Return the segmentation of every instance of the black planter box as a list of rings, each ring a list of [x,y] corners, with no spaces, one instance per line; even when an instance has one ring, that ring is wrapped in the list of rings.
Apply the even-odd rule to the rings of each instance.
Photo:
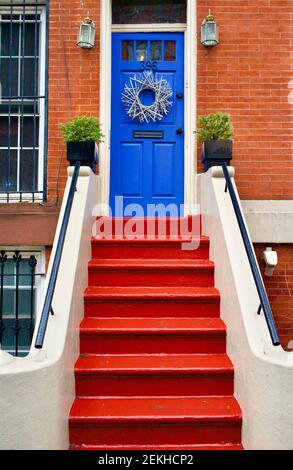
[[[67,142],[67,159],[71,166],[75,166],[76,162],[79,161],[81,162],[81,166],[89,166],[95,173],[96,169],[97,159],[96,142]]]
[[[213,166],[220,166],[222,161],[225,161],[227,165],[230,165],[230,161],[232,160],[232,140],[208,140],[203,143],[202,154],[202,160],[204,164],[204,171],[206,171]]]

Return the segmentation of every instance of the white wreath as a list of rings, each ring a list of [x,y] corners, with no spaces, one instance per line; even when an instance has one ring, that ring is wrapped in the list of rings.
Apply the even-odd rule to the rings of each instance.
[[[157,79],[153,76],[152,72],[143,72],[142,76],[138,77],[137,76],[131,77],[128,84],[126,84],[122,95],[122,100],[125,104],[128,116],[133,119],[138,118],[141,123],[145,122],[147,123],[151,121],[161,120],[164,116],[168,114],[169,109],[172,105],[172,100],[173,92],[167,80],[163,78]],[[150,90],[154,92],[155,96],[154,102],[150,105],[145,105],[141,102],[140,97],[141,92],[145,90]]]

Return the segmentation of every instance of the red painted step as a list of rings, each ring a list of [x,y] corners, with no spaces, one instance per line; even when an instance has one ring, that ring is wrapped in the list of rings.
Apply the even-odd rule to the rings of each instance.
[[[81,396],[165,396],[226,395],[232,395],[234,390],[233,373],[233,366],[226,354],[188,355],[165,355],[108,355],[86,356],[79,358],[75,366],[76,382],[76,395]]]
[[[209,255],[209,237],[200,236],[202,237],[192,245],[194,249],[185,249],[187,248],[191,248],[190,239],[173,239],[167,238],[166,240],[154,239],[140,239],[136,240],[120,239],[98,239],[92,238],[92,257],[95,259],[131,259],[135,258],[154,259],[208,259]]]
[[[88,265],[89,285],[84,294],[85,317],[80,326],[80,338],[81,354],[75,366],[76,388],[76,397],[71,410],[69,422],[71,450],[241,450],[241,411],[234,397],[234,369],[226,353],[226,328],[220,317],[220,293],[214,287],[214,264],[209,259],[209,239],[198,233],[198,249],[186,250],[182,248],[190,248],[190,238],[171,237],[171,224],[179,226],[181,220],[168,220],[166,231],[168,235],[163,241],[159,220],[153,220],[155,227],[152,239],[146,239],[147,219],[135,220],[140,224],[140,232],[135,240],[126,239],[123,229],[131,221],[107,219],[112,227],[120,223],[122,227],[122,237],[117,229],[113,239],[92,239],[92,259]],[[183,221],[190,224],[192,218],[187,218]]]
[[[85,445],[157,445],[182,445],[232,443],[239,444],[241,437],[241,411],[234,397],[223,397],[138,397],[118,398],[84,398],[75,401],[70,412],[70,440],[73,445],[81,442]]]
[[[214,280],[214,263],[208,260],[151,260],[153,259],[146,260],[142,259],[130,260],[126,259],[106,260],[95,259],[90,261],[88,266],[89,272],[89,286],[145,286],[149,285],[154,286],[195,286],[200,287],[205,286],[212,287]]]
[[[82,451],[93,450],[91,451],[116,450],[124,451],[133,450],[138,450],[136,451],[145,450],[178,450],[182,451],[187,450],[203,451],[208,450],[212,450],[221,451],[219,450],[228,451],[239,451],[243,450],[243,446],[240,444],[228,444],[223,444],[207,445],[180,445],[182,446],[174,445],[159,445],[147,446],[143,445],[129,446],[119,446],[98,445],[94,446],[80,445],[72,445],[70,450]]]
[[[85,317],[135,317],[140,316],[145,318],[154,316],[161,317],[183,317],[219,317],[220,295],[218,290],[212,287],[181,287],[90,287],[85,290]]]
[[[172,235],[173,237],[192,236],[198,236],[201,232],[201,215],[193,215],[195,216],[190,216],[178,218],[171,217],[159,218],[158,217],[154,218],[149,217],[147,218],[126,218],[97,217],[97,232],[100,236],[110,238],[114,237],[141,236],[159,236]]]
[[[139,354],[150,353],[187,354],[224,353],[226,348],[226,329],[222,320],[216,318],[212,319],[198,318],[87,318],[82,321],[80,328],[80,350],[82,354]]]

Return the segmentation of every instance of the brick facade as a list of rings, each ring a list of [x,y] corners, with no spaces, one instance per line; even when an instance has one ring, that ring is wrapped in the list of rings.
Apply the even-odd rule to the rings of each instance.
[[[210,7],[220,27],[220,44],[213,48],[205,48],[198,42],[197,82],[198,90],[198,115],[219,111],[231,113],[235,131],[233,158],[233,165],[236,169],[236,182],[242,199],[291,199],[293,195],[293,164],[292,155],[293,97],[290,104],[289,94],[293,85],[292,44],[293,38],[292,15],[292,0],[198,0],[198,27]],[[203,169],[198,152],[199,170]]]
[[[99,60],[100,50],[99,46],[100,12],[100,2],[93,0],[62,0],[63,10],[60,9],[60,0],[50,0],[49,33],[49,118],[48,122],[49,134],[48,165],[48,199],[54,201],[61,202],[63,191],[67,177],[66,170],[68,163],[66,159],[66,150],[60,134],[59,125],[77,115],[90,115],[99,117],[99,81],[100,65]],[[77,32],[81,22],[88,12],[96,25],[96,46],[90,50],[82,49],[76,46]]]
[[[266,289],[269,297],[272,310],[282,345],[286,349],[288,349],[288,343],[291,341],[290,349],[293,349],[292,339],[293,341],[293,250],[292,245],[286,244],[270,244],[273,250],[277,251],[278,255],[278,264],[274,271],[273,276],[269,277],[264,275],[265,264],[262,258],[262,254],[268,245],[260,244],[256,244],[255,249],[263,277]]]
[[[235,131],[233,158],[238,188],[242,199],[291,199],[293,195],[293,171],[292,148],[293,104],[290,93],[293,88],[292,52],[288,46],[293,40],[293,28],[290,21],[291,0],[264,0],[256,2],[252,0],[197,0],[198,32],[203,18],[211,8],[220,26],[220,44],[214,48],[204,48],[198,40],[197,74],[197,107],[199,115],[211,112],[222,111],[231,113]],[[59,123],[80,114],[88,114],[99,116],[99,40],[100,2],[91,0],[64,0],[62,12],[59,0],[50,0],[49,80],[49,140],[48,177],[49,199],[54,200],[64,186],[67,165],[65,150],[59,131]],[[79,24],[88,11],[96,24],[96,47],[90,51],[76,47],[76,37]],[[199,144],[198,159],[198,172],[202,171]]]

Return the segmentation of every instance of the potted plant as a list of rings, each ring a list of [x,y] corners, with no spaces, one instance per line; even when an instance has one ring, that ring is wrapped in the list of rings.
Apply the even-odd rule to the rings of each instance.
[[[198,123],[198,128],[197,132],[199,141],[203,142],[202,156],[202,160],[204,164],[204,170],[206,171],[213,166],[220,165],[223,160],[229,165],[232,158],[232,141],[230,138],[234,135],[230,114],[218,112],[217,113],[205,115],[200,117]]]
[[[96,143],[101,142],[103,139],[104,135],[101,130],[100,122],[97,118],[88,116],[78,116],[69,121],[61,124],[60,127],[64,140],[67,145],[67,159],[73,167],[77,161],[80,161],[82,165],[91,167],[95,173],[98,153]]]

